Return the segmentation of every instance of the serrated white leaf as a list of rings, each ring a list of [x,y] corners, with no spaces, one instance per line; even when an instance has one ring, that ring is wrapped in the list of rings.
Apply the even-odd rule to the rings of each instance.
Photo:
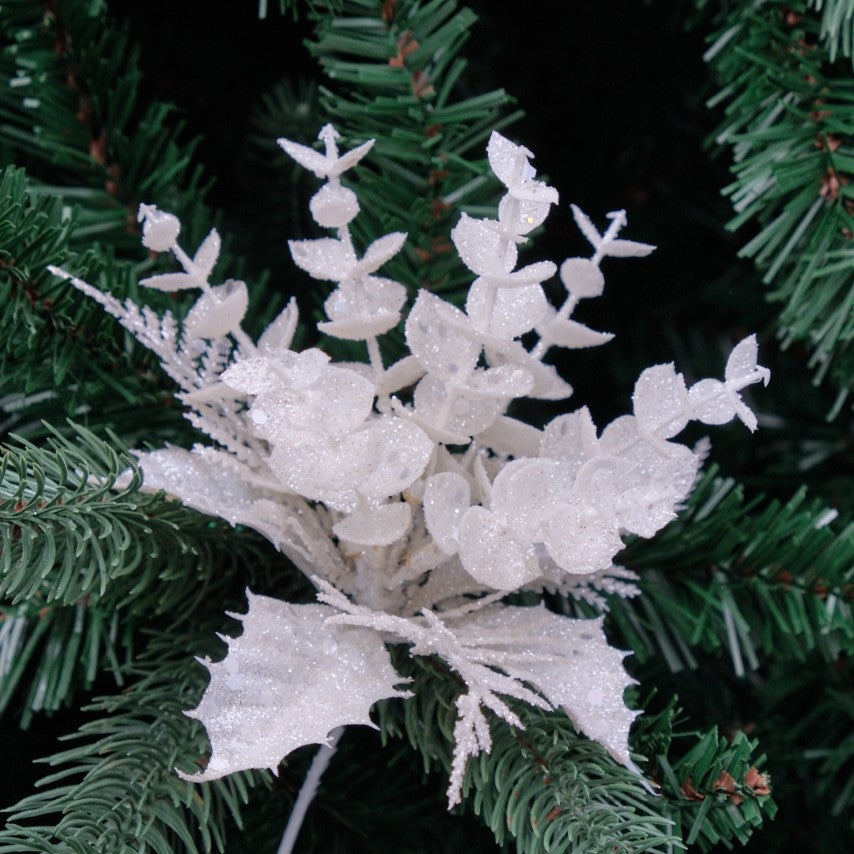
[[[212,677],[199,705],[187,714],[205,724],[213,751],[206,769],[201,774],[178,773],[185,779],[195,782],[210,781],[242,769],[269,768],[275,771],[280,761],[297,747],[308,744],[325,744],[332,729],[349,724],[373,725],[369,714],[371,706],[380,699],[408,695],[393,687],[404,680],[394,671],[380,635],[368,628],[325,624],[326,618],[335,613],[331,607],[317,604],[295,605],[247,592],[249,611],[242,618],[243,634],[231,640],[225,660],[206,664]]]
[[[511,677],[534,686],[554,707],[562,707],[580,731],[603,746],[615,759],[631,767],[628,743],[629,728],[638,713],[628,709],[623,700],[624,689],[634,682],[622,665],[625,654],[608,645],[602,627],[602,618],[591,620],[570,619],[548,611],[542,606],[533,608],[491,606],[454,622],[453,631],[459,642],[480,651],[484,662],[500,668]]]

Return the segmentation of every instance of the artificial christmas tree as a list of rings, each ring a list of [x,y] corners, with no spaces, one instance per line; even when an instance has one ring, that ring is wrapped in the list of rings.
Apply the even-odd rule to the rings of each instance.
[[[124,28],[99,4],[4,3],[3,143],[9,164],[1,186],[5,430],[13,434],[4,456],[0,696],[10,723],[28,725],[34,756],[51,753],[47,712],[79,734],[38,792],[19,803],[0,837],[0,850],[275,850],[315,749],[290,754],[275,780],[266,772],[240,771],[200,785],[182,780],[210,750],[204,729],[182,713],[200,703],[208,675],[191,656],[223,657],[222,630],[233,650],[214,671],[205,698],[240,687],[228,661],[257,658],[251,609],[243,630],[222,611],[245,614],[247,585],[261,611],[276,597],[362,626],[334,632],[392,632],[358,600],[327,587],[325,606],[277,546],[275,500],[247,514],[221,511],[245,477],[241,462],[197,454],[222,465],[202,509],[239,527],[193,510],[172,465],[198,440],[205,413],[189,425],[158,365],[99,308],[46,268],[69,270],[115,315],[146,304],[145,324],[170,311],[197,342],[234,332],[237,348],[283,345],[300,354],[274,366],[302,390],[298,409],[258,382],[267,372],[223,351],[205,370],[223,377],[234,416],[281,453],[271,468],[288,494],[332,503],[332,539],[350,552],[391,547],[357,539],[390,537],[422,512],[435,547],[505,603],[474,614],[459,649],[520,630],[506,614],[536,614],[539,635],[606,612],[603,642],[634,653],[623,664],[640,684],[617,699],[640,711],[628,742],[640,773],[624,767],[574,728],[564,711],[494,698],[490,751],[451,767],[456,719],[483,713],[459,707],[473,672],[442,652],[404,608],[381,619],[406,621],[419,657],[392,645],[385,697],[404,689],[415,696],[382,700],[372,710],[380,735],[347,727],[306,813],[297,850],[454,850],[492,838],[521,850],[648,851],[743,842],[781,805],[777,820],[755,834],[770,851],[787,835],[829,851],[842,840],[852,790],[849,700],[851,526],[846,524],[846,414],[850,214],[846,205],[851,15],[840,2],[817,11],[763,4],[744,27],[741,4],[727,5],[712,23],[696,12],[694,26],[722,30],[709,53],[733,103],[718,142],[736,145],[739,209],[764,224],[749,247],[786,304],[783,343],[811,340],[822,385],[811,391],[806,350],[773,351],[773,314],[758,297],[751,267],[732,267],[737,246],[712,230],[712,248],[699,252],[696,205],[725,221],[714,195],[666,195],[671,176],[620,192],[633,202],[632,225],[648,243],[693,245],[680,260],[694,294],[653,260],[610,267],[606,299],[586,302],[574,336],[616,330],[611,358],[576,351],[553,360],[577,388],[571,405],[515,401],[504,416],[483,394],[454,392],[474,413],[437,423],[450,378],[425,330],[450,322],[490,337],[485,370],[525,373],[525,364],[498,359],[532,316],[544,342],[557,328],[523,272],[548,273],[535,259],[583,254],[583,244],[550,223],[518,270],[498,264],[492,235],[525,237],[500,195],[530,204],[534,181],[502,172],[499,135],[485,160],[491,129],[530,143],[547,172],[594,157],[595,147],[553,158],[529,139],[502,90],[485,95],[477,82],[513,54],[523,87],[530,65],[487,7],[484,32],[501,35],[469,69],[460,57],[475,16],[451,3],[335,2],[295,7],[332,89],[283,83],[262,100],[245,156],[214,198],[225,211],[224,246],[202,240],[220,220],[202,202],[204,142],[194,147],[160,102],[140,106],[140,57],[127,46],[147,32],[139,15]],[[586,574],[620,548],[595,526],[566,544],[567,529],[545,511],[559,502],[570,524],[575,500],[609,494],[608,477],[537,506],[537,491],[561,456],[556,428],[576,409],[578,449],[602,442],[578,407],[588,403],[599,424],[614,419],[642,368],[667,359],[666,336],[695,396],[726,389],[697,379],[726,361],[717,340],[762,328],[775,380],[755,401],[761,428],[753,438],[722,435],[679,516],[650,541],[637,536],[614,558],[631,572],[601,584],[529,585],[529,546]],[[449,468],[429,472],[423,494],[388,502],[415,482],[381,483],[370,453],[345,453],[328,474],[318,467],[344,441],[394,445],[398,422],[460,455],[468,438],[489,429],[487,462],[510,452],[519,459],[469,481]],[[345,214],[359,256],[313,258],[313,247],[331,247],[300,210],[317,189],[270,155],[272,140],[283,135],[307,144],[328,117],[351,149],[373,138],[371,153],[311,206],[318,223],[340,229]],[[572,707],[563,677],[558,695],[495,651],[475,665],[507,696]],[[354,399],[409,347],[420,361],[423,388],[410,403],[403,387],[381,389],[373,415]],[[635,417],[651,421],[686,389],[671,368],[662,392],[636,390]],[[625,199],[589,200],[615,192],[600,161],[575,196],[589,210],[608,210]],[[600,289],[593,271],[574,261],[545,292],[558,309],[565,288]],[[379,282],[371,309],[353,317],[347,287],[355,272]],[[286,252],[265,249],[270,233],[312,274],[341,282],[334,295],[285,267]],[[182,246],[202,248],[178,276],[154,252],[176,246],[177,222]],[[747,341],[727,368],[727,385],[755,370],[754,343]],[[378,277],[363,252],[391,231],[410,234],[405,248],[382,246]],[[337,155],[288,143],[291,154],[326,173]],[[215,278],[247,279],[184,300],[182,285],[204,283],[216,262]],[[549,46],[548,22],[530,14],[515,35]],[[344,428],[323,397],[330,383],[355,407]],[[538,462],[512,421],[546,428]],[[330,447],[300,468],[298,429]],[[447,815],[439,769],[453,771],[460,815]],[[193,79],[181,60],[201,44],[180,33],[171,73]],[[360,367],[365,346],[340,337],[356,321],[367,329],[372,367]],[[325,482],[348,463],[354,508]],[[392,279],[420,301],[404,329]],[[624,38],[643,30],[651,8],[613,29]],[[285,306],[295,291],[304,320],[316,312],[322,338]],[[243,25],[253,33],[297,26],[276,18]],[[338,636],[305,647],[337,661]],[[524,512],[539,519],[522,532],[507,524]],[[656,197],[672,206],[656,234]],[[578,212],[576,219],[595,244],[603,236]],[[473,288],[460,312],[474,274],[500,284]],[[604,21],[590,12],[574,39]],[[618,528],[653,533],[631,525],[626,504]],[[655,287],[636,284],[646,263]],[[213,441],[228,449],[228,431],[213,432]],[[380,695],[365,683],[365,709]],[[596,729],[576,708],[578,729]],[[170,74],[164,57],[148,73]]]

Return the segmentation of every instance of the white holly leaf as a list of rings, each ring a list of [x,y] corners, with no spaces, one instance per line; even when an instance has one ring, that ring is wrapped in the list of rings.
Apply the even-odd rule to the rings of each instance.
[[[333,238],[321,238],[312,240],[289,240],[288,243],[294,262],[312,277],[319,280],[342,281],[350,277],[357,263],[352,247],[343,241]]]
[[[677,373],[672,363],[649,367],[642,372],[635,385],[633,395],[634,413],[642,430],[666,438],[674,436],[684,428],[688,421],[688,393],[682,375]]]
[[[376,507],[359,509],[333,526],[333,533],[339,538],[359,545],[372,546],[387,546],[399,540],[407,531],[411,523],[412,514],[410,506],[404,502],[396,502]]]
[[[536,330],[542,340],[550,345],[555,345],[569,349],[580,349],[599,346],[608,342],[613,338],[613,334],[600,332],[591,329],[585,325],[569,318],[559,318],[553,307],[547,305],[544,317],[537,326]]]
[[[613,257],[645,257],[655,250],[655,246],[639,242],[621,239],[612,239],[605,244],[604,249],[604,254]]]
[[[206,282],[209,278],[219,256],[221,245],[221,239],[216,229],[212,229],[199,247],[192,261],[193,272]]]
[[[536,173],[527,160],[534,156],[528,149],[514,144],[494,130],[487,145],[487,154],[491,170],[507,188],[512,196],[517,199],[542,203],[557,204],[559,199],[557,190],[541,182],[533,180]]]
[[[466,311],[474,327],[492,337],[499,339],[512,339],[521,335],[533,328],[543,318],[548,305],[542,288],[537,284],[511,289],[497,289],[485,279],[479,277],[470,287],[466,303]]]
[[[626,708],[623,698],[624,689],[635,682],[625,671],[622,662],[626,654],[609,646],[602,629],[602,618],[587,620],[570,619],[548,611],[543,607],[492,606],[467,616],[453,624],[453,632],[460,643],[478,651],[481,660],[502,670],[513,678],[531,685],[555,707],[563,708],[577,729],[600,744],[616,759],[634,770],[629,754],[628,735],[633,720],[640,713]]]
[[[362,724],[374,727],[369,715],[371,706],[380,699],[409,695],[393,686],[403,681],[393,668],[380,635],[368,628],[324,624],[335,610],[320,604],[295,605],[247,592],[249,611],[242,619],[243,635],[230,640],[226,658],[219,662],[203,661],[212,677],[199,705],[185,714],[201,721],[208,733],[213,751],[205,771],[195,774],[178,772],[183,779],[195,782],[212,780],[240,770],[268,768],[275,772],[280,761],[293,750],[305,744],[325,744],[332,729],[349,724]]]
[[[459,531],[459,554],[463,567],[477,581],[497,590],[514,590],[539,576],[539,565],[533,545],[521,541],[513,535],[507,522],[501,520],[497,515],[478,505],[467,509],[462,518]]]
[[[463,513],[471,506],[471,491],[469,483],[462,475],[454,472],[443,472],[428,478],[424,491],[423,502],[426,526],[436,545],[447,555],[453,555],[459,550],[459,528]]]
[[[598,297],[603,293],[605,281],[604,276],[598,266],[589,259],[583,258],[568,258],[560,265],[560,278],[568,292],[577,299],[594,297]]]
[[[238,329],[248,307],[248,291],[245,283],[237,280],[229,280],[223,285],[211,288],[209,293],[203,293],[188,313],[184,322],[185,333],[190,338],[217,339]]]
[[[297,326],[299,318],[298,306],[295,298],[291,297],[284,309],[264,331],[258,341],[258,350],[263,354],[268,355],[277,350],[285,350],[290,349]]]

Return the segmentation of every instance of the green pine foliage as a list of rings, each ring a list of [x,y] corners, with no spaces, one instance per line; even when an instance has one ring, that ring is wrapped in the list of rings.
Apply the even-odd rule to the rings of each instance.
[[[734,180],[724,190],[737,214],[727,226],[734,229],[751,224],[755,232],[740,253],[754,260],[769,290],[769,300],[780,304],[779,333],[784,347],[800,340],[808,345],[817,382],[831,371],[839,390],[833,412],[838,412],[850,391],[854,372],[854,285],[854,185],[850,184],[854,171],[854,82],[851,77],[852,22],[854,15],[850,2],[725,3],[717,11],[707,56],[720,87],[709,105],[723,108],[724,117],[714,134],[714,145],[732,152]]]
[[[309,602],[313,592],[261,537],[140,490],[140,477],[126,448],[194,440],[156,363],[102,311],[47,273],[47,264],[61,264],[120,297],[137,295],[137,280],[159,265],[140,248],[135,210],[141,200],[178,213],[190,247],[221,219],[207,203],[211,181],[199,164],[200,144],[171,105],[143,94],[147,62],[119,5],[89,0],[11,1],[0,7],[0,406],[5,442],[0,457],[0,714],[35,733],[46,716],[83,708],[84,722],[59,754],[46,742],[37,749],[52,769],[39,788],[9,809],[0,852],[273,852],[312,753],[288,756],[277,779],[253,771],[199,786],[182,782],[173,769],[192,770],[210,749],[203,729],[181,713],[196,704],[207,678],[192,656],[223,654],[213,632],[234,630],[223,609],[244,610],[244,589]],[[397,666],[419,685],[414,699],[378,703],[379,735],[347,732],[305,822],[300,849],[351,852],[487,849],[550,852],[776,850],[795,837],[809,851],[814,838],[797,834],[805,811],[825,852],[835,850],[854,814],[854,705],[850,664],[854,643],[854,529],[843,491],[840,513],[797,487],[803,453],[794,462],[787,451],[763,450],[792,483],[769,500],[735,480],[751,468],[739,464],[703,475],[682,515],[652,541],[631,541],[620,559],[639,574],[642,595],[633,601],[610,597],[606,628],[641,684],[629,700],[645,711],[633,729],[632,746],[645,782],[575,731],[566,716],[517,706],[525,731],[492,722],[493,750],[469,764],[461,808],[449,816],[443,798],[459,682],[440,662],[395,652]],[[363,207],[356,239],[363,244],[389,230],[409,231],[408,248],[388,271],[403,282],[458,299],[468,281],[447,240],[461,209],[482,215],[494,207],[498,188],[485,177],[484,144],[490,130],[515,121],[512,79],[477,88],[489,76],[465,50],[476,16],[457,0],[285,0],[259,3],[257,12],[312,28],[307,47],[322,80],[282,81],[267,92],[245,146],[256,161],[272,153],[270,138],[283,134],[309,143],[320,122],[334,121],[349,144],[376,137],[374,153],[352,180]],[[775,323],[783,343],[806,342],[818,377],[833,375],[839,413],[852,376],[851,205],[854,5],[843,0],[756,4],[732,1],[719,8],[709,58],[722,92],[712,101],[723,113],[716,141],[734,153],[733,226],[756,229],[746,249],[783,308]],[[258,235],[305,236],[304,204],[311,186],[290,176],[278,187],[288,223],[267,221],[265,209],[234,202],[249,221],[223,255],[222,270],[262,269],[268,259],[241,258],[263,244]],[[258,330],[283,301],[259,273],[249,320]],[[844,452],[844,427],[827,437],[822,412],[785,428]],[[572,614],[593,614],[589,605],[551,597],[549,607]],[[170,297],[146,293],[146,302],[182,312]],[[777,373],[774,384],[798,381]]]

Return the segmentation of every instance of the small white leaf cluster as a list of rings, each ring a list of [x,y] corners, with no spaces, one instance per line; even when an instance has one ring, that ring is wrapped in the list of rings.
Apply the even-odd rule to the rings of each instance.
[[[555,417],[542,430],[505,414],[514,398],[566,399],[573,390],[544,359],[551,347],[587,348],[611,339],[571,317],[580,301],[604,293],[603,259],[647,255],[653,247],[618,237],[627,222],[623,211],[611,213],[603,233],[574,205],[574,220],[593,248],[590,257],[518,265],[518,249],[558,201],[557,191],[536,179],[528,150],[493,132],[487,150],[489,165],[506,190],[493,220],[462,215],[451,236],[459,256],[474,276],[463,310],[422,289],[404,323],[409,355],[386,366],[377,339],[401,323],[406,287],[376,272],[405,246],[405,233],[382,235],[359,254],[348,230],[360,203],[340,177],[370,152],[373,140],[339,154],[335,129],[328,125],[319,132],[324,152],[281,139],[283,151],[326,182],[310,200],[312,216],[332,236],[289,242],[294,261],[313,278],[332,282],[321,333],[367,345],[367,363],[335,363],[321,349],[291,350],[299,313],[293,299],[256,342],[241,327],[249,301],[245,282],[209,283],[221,246],[213,230],[191,258],[177,244],[181,224],[174,215],[142,204],[143,244],[154,252],[172,251],[183,271],[144,278],[140,284],[166,291],[197,289],[202,292],[183,322],[121,301],[60,270],[53,270],[98,301],[162,361],[193,424],[210,437],[214,445],[138,453],[146,490],[166,490],[189,506],[260,531],[315,583],[321,605],[293,605],[250,594],[243,633],[220,664],[210,664],[211,683],[194,715],[206,725],[214,750],[206,770],[187,779],[207,780],[248,767],[276,767],[280,758],[301,744],[323,742],[331,730],[348,722],[369,723],[368,709],[379,698],[401,696],[384,643],[409,643],[412,655],[438,655],[462,678],[448,803],[459,802],[466,759],[491,746],[485,708],[516,727],[522,723],[502,696],[545,708],[563,708],[576,726],[629,766],[628,729],[635,715],[623,704],[622,691],[631,682],[596,620],[573,620],[539,608],[509,607],[500,600],[517,589],[559,592],[605,608],[605,595],[635,596],[635,575],[613,563],[627,533],[649,538],[675,516],[695,480],[701,454],[672,440],[690,420],[719,425],[737,416],[753,431],[757,420],[740,395],[745,387],[770,376],[757,362],[756,340],[749,336],[732,351],[723,380],[705,379],[688,388],[671,363],[646,369],[634,385],[633,412],[598,430],[586,407]],[[567,297],[552,308],[541,285],[558,271]]]

